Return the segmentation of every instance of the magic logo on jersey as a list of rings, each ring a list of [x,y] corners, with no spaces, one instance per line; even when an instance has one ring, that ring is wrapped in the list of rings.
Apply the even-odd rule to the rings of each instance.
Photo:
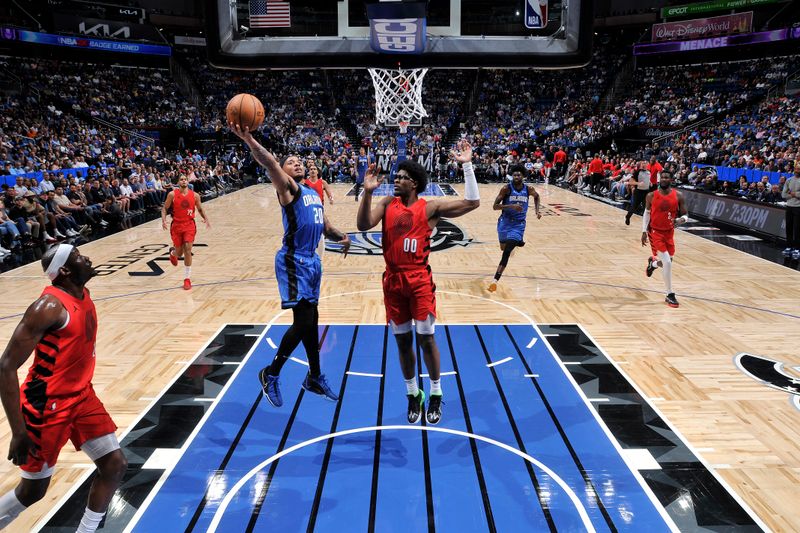
[[[452,221],[441,219],[433,230],[431,236],[431,251],[435,252],[445,250],[457,246],[466,247],[472,243],[473,239],[467,238],[464,230]],[[378,231],[348,232],[351,244],[348,254],[367,255],[382,255],[382,232]],[[325,240],[325,250],[331,252],[342,253],[342,246],[333,241]]]

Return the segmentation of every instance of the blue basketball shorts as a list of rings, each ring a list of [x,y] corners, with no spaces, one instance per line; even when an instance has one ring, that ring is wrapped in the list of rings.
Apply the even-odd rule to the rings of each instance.
[[[497,230],[499,242],[502,243],[509,241],[516,241],[523,242],[525,229],[526,225],[524,221],[521,223],[512,223],[504,222],[503,219],[499,219],[497,225]]]
[[[303,298],[311,303],[318,303],[319,299],[322,271],[321,260],[317,254],[309,255],[303,255],[295,253],[287,253],[283,248],[275,255],[275,270],[281,301],[281,307],[285,309],[295,307]]]

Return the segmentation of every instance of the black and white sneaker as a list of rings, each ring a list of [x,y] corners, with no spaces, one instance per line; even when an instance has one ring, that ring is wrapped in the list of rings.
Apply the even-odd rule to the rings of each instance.
[[[674,293],[670,293],[666,296],[665,301],[665,303],[670,307],[674,308],[678,308],[679,304],[676,298]]]
[[[426,413],[426,419],[428,424],[433,425],[438,424],[441,418],[442,403],[443,403],[441,394],[432,394],[429,399],[428,405]]]
[[[651,277],[656,268],[653,264],[655,261],[655,257],[649,257],[646,269],[646,273],[647,277]]]
[[[420,419],[423,408],[424,410],[425,394],[422,390],[419,390],[416,396],[408,394],[407,396],[408,400],[408,404],[407,419],[409,424],[416,424]]]

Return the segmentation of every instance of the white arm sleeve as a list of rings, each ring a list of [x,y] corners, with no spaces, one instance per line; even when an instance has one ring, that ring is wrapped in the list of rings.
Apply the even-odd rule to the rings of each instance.
[[[471,201],[476,200],[480,200],[479,192],[475,174],[472,162],[467,162],[462,164],[465,180],[465,191],[464,198]]]
[[[643,219],[642,232],[647,232],[650,220],[650,210],[645,209],[647,210],[644,211]]]

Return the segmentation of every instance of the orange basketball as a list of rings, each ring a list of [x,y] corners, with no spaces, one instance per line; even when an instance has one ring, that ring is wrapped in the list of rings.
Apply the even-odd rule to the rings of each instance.
[[[228,123],[238,124],[243,129],[247,128],[252,132],[261,126],[265,117],[265,113],[263,105],[255,96],[245,93],[241,93],[233,97],[228,103],[226,109],[226,116]]]

